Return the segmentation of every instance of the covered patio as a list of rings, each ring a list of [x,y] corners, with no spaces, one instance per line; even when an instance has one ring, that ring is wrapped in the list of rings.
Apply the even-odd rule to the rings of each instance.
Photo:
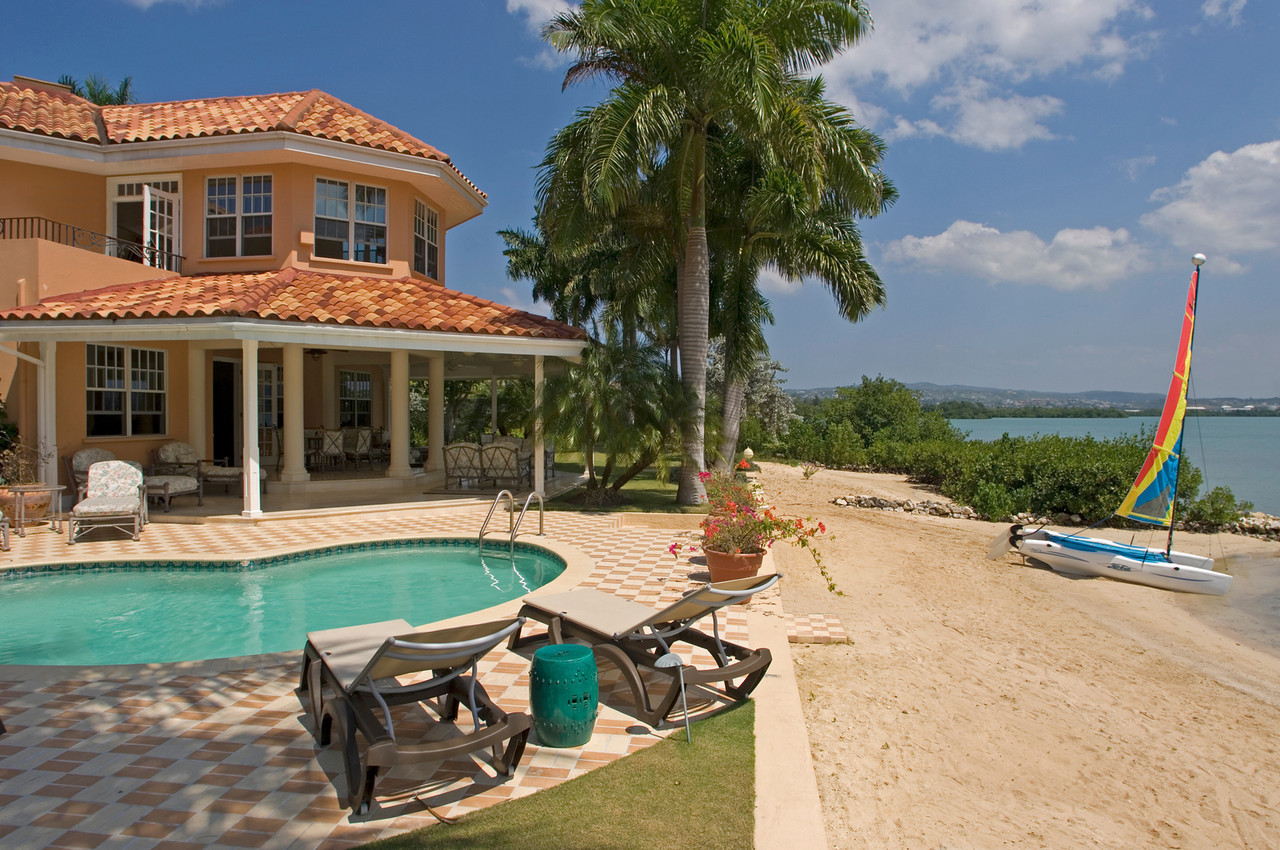
[[[58,481],[58,459],[87,446],[106,448],[121,458],[149,465],[157,447],[175,441],[189,444],[201,458],[227,458],[242,469],[239,514],[258,518],[274,500],[297,505],[396,502],[445,491],[445,381],[531,377],[537,399],[547,374],[579,356],[586,336],[580,329],[413,278],[387,280],[285,269],[268,273],[179,277],[57,296],[0,313],[0,343],[19,343],[8,350],[21,360],[9,404],[23,434],[43,448],[44,480]],[[314,434],[345,429],[378,432],[379,462],[323,468]],[[410,427],[410,387],[413,380],[426,382],[428,403],[426,445],[414,445]],[[541,493],[547,488],[546,453],[539,427],[529,437],[530,488]]]

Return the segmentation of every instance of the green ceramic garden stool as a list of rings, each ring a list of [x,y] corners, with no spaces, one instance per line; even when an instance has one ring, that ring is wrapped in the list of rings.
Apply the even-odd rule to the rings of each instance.
[[[530,676],[530,699],[534,730],[540,746],[557,747],[576,747],[586,744],[591,738],[598,706],[598,681],[596,664],[590,647],[576,644],[542,646],[534,653]]]

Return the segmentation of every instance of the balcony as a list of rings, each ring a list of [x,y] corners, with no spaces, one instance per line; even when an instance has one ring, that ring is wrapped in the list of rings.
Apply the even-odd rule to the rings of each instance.
[[[0,219],[0,239],[39,239],[137,263],[153,268],[175,272],[181,275],[182,256],[132,241],[109,236],[74,226],[39,217],[10,217]]]

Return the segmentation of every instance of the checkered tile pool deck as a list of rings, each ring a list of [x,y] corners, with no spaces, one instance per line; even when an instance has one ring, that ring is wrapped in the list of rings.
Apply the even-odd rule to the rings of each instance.
[[[812,614],[786,613],[785,618],[789,642],[810,644],[843,642],[849,640],[848,634],[838,616],[834,614]]]
[[[378,782],[378,804],[367,817],[353,816],[346,806],[339,752],[317,747],[295,690],[301,653],[286,654],[146,668],[0,668],[0,714],[9,730],[0,739],[0,847],[347,847],[436,823],[432,810],[447,818],[549,787],[645,747],[683,724],[677,712],[664,730],[653,730],[626,712],[628,698],[615,677],[601,670],[601,709],[593,737],[583,748],[540,748],[533,736],[513,778],[502,779],[480,760],[460,760],[416,769],[396,768]],[[141,541],[86,541],[75,545],[78,559],[262,556],[311,546],[430,533],[475,534],[486,507],[428,511],[360,522],[314,520],[251,525],[149,525]],[[595,566],[583,584],[657,606],[671,601],[704,576],[696,565],[669,555],[672,530],[620,527],[617,517],[548,513],[547,536],[583,551]],[[480,676],[491,696],[507,711],[528,711],[530,647],[515,654],[499,648],[485,657]],[[68,559],[66,538],[35,530],[0,559],[4,566]],[[421,708],[398,708],[397,731],[406,740],[428,725]],[[724,637],[746,643],[746,612],[733,610],[724,619]],[[713,695],[690,692],[692,714],[715,706]],[[458,722],[465,729],[470,720],[464,708]],[[688,659],[705,665],[709,656]]]

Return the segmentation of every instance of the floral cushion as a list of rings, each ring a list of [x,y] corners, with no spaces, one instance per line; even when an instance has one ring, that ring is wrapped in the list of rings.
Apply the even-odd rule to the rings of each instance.
[[[72,457],[71,465],[78,478],[85,476],[90,466],[99,462],[116,459],[114,453],[109,450],[100,448],[79,449]]]
[[[167,483],[170,496],[196,492],[199,488],[199,482],[197,478],[191,476],[177,475],[154,475],[145,477],[145,483],[149,492],[163,493]]]
[[[221,466],[215,463],[208,461],[200,461],[198,467],[199,475],[207,479],[230,479],[239,478],[242,472],[242,467]]]
[[[156,452],[158,462],[162,464],[187,465],[197,464],[201,459],[190,444],[174,441],[162,445]]]
[[[89,497],[76,504],[72,510],[72,516],[80,517],[120,516],[134,514],[139,511],[139,500],[136,494],[132,497],[118,496],[109,496]]]
[[[139,489],[143,482],[142,471],[137,465],[126,461],[111,460],[95,463],[89,468],[86,498],[114,497],[133,498],[137,501]]]

